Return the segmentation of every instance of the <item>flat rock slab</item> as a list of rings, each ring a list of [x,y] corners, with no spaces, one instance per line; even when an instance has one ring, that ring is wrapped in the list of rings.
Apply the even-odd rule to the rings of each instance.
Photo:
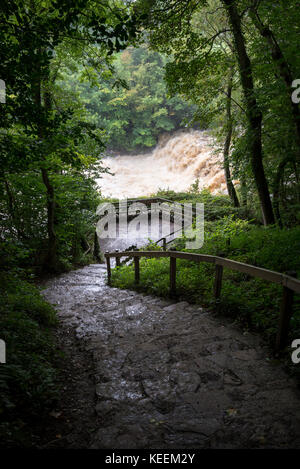
[[[91,436],[90,448],[122,449],[145,448],[300,448],[300,403],[299,392],[295,383],[283,370],[281,366],[269,362],[270,352],[256,335],[243,332],[223,318],[215,316],[196,305],[185,302],[177,303],[128,291],[111,288],[106,285],[106,272],[101,265],[92,265],[49,280],[43,293],[47,300],[56,305],[62,325],[75,328],[79,345],[92,352],[94,362],[95,410],[97,429]]]

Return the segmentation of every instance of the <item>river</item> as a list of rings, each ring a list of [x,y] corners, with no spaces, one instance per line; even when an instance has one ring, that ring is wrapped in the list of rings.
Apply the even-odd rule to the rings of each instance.
[[[97,181],[103,195],[118,198],[128,198],[152,195],[160,189],[168,189],[176,191],[186,191],[199,178],[199,189],[208,188],[212,193],[225,192],[226,187],[223,168],[221,162],[221,156],[215,152],[213,139],[208,131],[191,130],[177,132],[170,136],[162,136],[154,150],[148,153],[132,155],[121,154],[104,158],[103,162],[114,175],[106,173]]]

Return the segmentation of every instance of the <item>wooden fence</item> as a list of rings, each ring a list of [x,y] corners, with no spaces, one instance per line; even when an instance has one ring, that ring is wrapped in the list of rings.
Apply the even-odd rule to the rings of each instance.
[[[180,216],[182,219],[182,227],[176,230],[175,230],[155,241],[157,245],[162,242],[162,246],[165,251],[168,244],[175,240],[175,235],[172,239],[170,237],[175,234],[180,232],[181,235],[184,226],[183,224],[182,211],[184,208],[184,204],[161,197],[153,197],[151,198],[144,198],[126,199],[126,209],[122,204],[122,200],[121,203],[122,213],[127,215],[128,205],[136,203],[141,203],[145,205],[148,213],[152,213],[152,209],[151,205],[159,203],[160,204],[166,203],[172,208],[171,215],[176,216]],[[112,205],[114,205],[116,213],[119,217],[120,213],[120,202],[112,202]],[[192,205],[192,218],[196,218],[196,208]],[[175,209],[180,207],[179,211]],[[163,211],[161,210],[161,216]],[[190,227],[192,224],[192,220],[191,222]],[[170,238],[168,241],[167,238]]]
[[[109,252],[105,253],[107,268],[108,282],[110,285],[111,277],[111,269],[110,258],[116,258],[116,266],[120,266],[120,257],[133,257],[134,261],[135,275],[135,283],[139,285],[140,277],[140,268],[139,261],[141,257],[155,258],[170,257],[170,296],[176,295],[176,259],[183,259],[196,262],[207,262],[215,265],[215,277],[213,293],[216,301],[220,300],[221,294],[223,271],[224,267],[244,273],[253,277],[257,277],[267,281],[279,284],[283,287],[279,324],[276,340],[276,350],[282,350],[287,344],[289,325],[292,314],[293,301],[294,293],[300,293],[300,282],[296,277],[296,272],[288,272],[284,274],[258,267],[235,261],[219,256],[182,252],[172,250],[168,251],[141,251]]]

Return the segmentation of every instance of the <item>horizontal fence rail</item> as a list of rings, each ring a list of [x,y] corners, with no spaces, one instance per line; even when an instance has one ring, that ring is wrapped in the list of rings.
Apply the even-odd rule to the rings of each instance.
[[[146,199],[131,199],[126,201],[126,205],[123,201],[110,203],[115,207],[115,211],[117,216],[125,215],[129,215],[128,210],[132,204],[141,203],[145,206],[145,210],[139,209],[139,214],[150,214],[159,213],[159,216],[162,217],[164,213],[169,215],[173,219],[178,218],[182,218],[183,214],[184,204],[177,202],[172,202],[171,200],[162,198],[150,198]],[[192,205],[192,218],[195,218],[196,214],[196,208]],[[161,206],[155,208],[151,205],[159,203]],[[167,205],[164,208],[162,205],[163,204]],[[131,217],[135,214],[130,214]],[[121,207],[119,206],[121,202]]]
[[[110,284],[111,280],[111,269],[110,258],[116,258],[116,266],[120,266],[120,257],[134,258],[135,278],[135,283],[139,285],[140,277],[140,269],[139,260],[141,257],[152,258],[170,257],[170,296],[176,295],[176,259],[182,259],[197,262],[207,262],[215,265],[214,297],[218,303],[220,299],[221,294],[223,271],[224,267],[258,278],[281,285],[283,290],[278,331],[275,344],[276,350],[281,350],[286,346],[287,342],[290,319],[291,319],[294,293],[300,293],[300,280],[296,279],[296,272],[288,272],[284,274],[225,258],[221,256],[216,256],[171,250],[169,251],[140,251],[106,252],[105,255],[107,266],[108,283]]]
[[[119,216],[122,213],[127,214],[128,208],[130,204],[139,203],[143,203],[146,207],[148,213],[152,213],[151,204],[160,203],[166,203],[172,206],[172,205],[176,204],[181,207],[180,212],[173,209],[173,216],[179,215],[182,216],[182,210],[185,206],[182,203],[161,197],[154,197],[150,198],[146,198],[126,199],[126,209],[119,210],[120,206],[119,204],[123,202],[122,200],[118,202],[112,202],[112,204],[116,208],[116,212]],[[162,246],[165,251],[168,244],[172,243],[176,238],[174,237],[168,240],[167,239],[179,232],[182,233],[182,227],[177,230],[173,231],[165,236],[162,237],[155,242],[158,244],[162,242]],[[196,211],[195,207],[192,207],[192,216],[194,219],[196,215]],[[192,226],[192,222],[189,226]]]

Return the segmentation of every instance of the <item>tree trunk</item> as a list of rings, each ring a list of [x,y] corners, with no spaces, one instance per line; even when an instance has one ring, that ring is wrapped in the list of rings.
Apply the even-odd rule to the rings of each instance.
[[[51,183],[47,168],[41,167],[42,180],[46,188],[47,204],[47,222],[48,242],[48,246],[47,253],[44,260],[44,269],[48,271],[55,271],[57,268],[57,239],[55,231],[55,194],[53,185]],[[42,112],[41,91],[41,80],[39,76],[39,80],[36,86],[35,97],[35,102]],[[40,124],[38,131],[40,139],[45,139],[44,130]],[[47,95],[45,100],[45,105],[49,110],[51,107],[50,97]]]
[[[238,198],[236,192],[235,188],[232,182],[230,169],[229,158],[229,154],[231,142],[233,126],[232,120],[231,107],[231,100],[233,81],[233,69],[231,69],[228,81],[227,91],[226,106],[226,120],[227,118],[226,127],[226,135],[223,152],[224,167],[227,189],[229,195],[235,207],[239,207],[240,206]]]
[[[285,83],[287,93],[295,126],[297,146],[300,150],[300,112],[298,104],[293,102],[291,98],[291,87],[294,80],[290,67],[272,31],[266,26],[262,22],[254,6],[250,7],[250,16],[254,25],[261,35],[261,36],[265,38],[269,46],[272,58],[277,67],[278,70],[281,77]]]
[[[242,174],[241,179],[240,191],[241,195],[240,200],[241,200],[241,204],[243,207],[247,207],[248,202],[247,197],[247,191],[246,178],[244,174]]]
[[[273,192],[274,200],[273,202],[275,215],[280,228],[282,228],[282,222],[279,205],[280,184],[283,179],[284,171],[285,166],[289,163],[293,163],[293,159],[289,156],[288,156],[281,161],[278,166],[274,180],[273,187]]]
[[[55,197],[53,185],[51,184],[48,173],[46,169],[42,168],[41,171],[42,175],[42,179],[47,191],[47,220],[48,242],[48,249],[46,257],[44,261],[44,265],[45,269],[51,271],[55,271],[57,267],[57,240],[55,230]]]
[[[227,11],[229,21],[231,25],[239,68],[243,92],[245,99],[250,138],[249,145],[251,165],[257,189],[262,211],[263,221],[265,225],[274,224],[275,220],[267,181],[265,174],[262,158],[262,148],[261,135],[262,115],[257,103],[254,91],[254,87],[251,64],[246,50],[244,37],[242,31],[240,18],[236,6],[235,0],[221,0],[225,6]]]

